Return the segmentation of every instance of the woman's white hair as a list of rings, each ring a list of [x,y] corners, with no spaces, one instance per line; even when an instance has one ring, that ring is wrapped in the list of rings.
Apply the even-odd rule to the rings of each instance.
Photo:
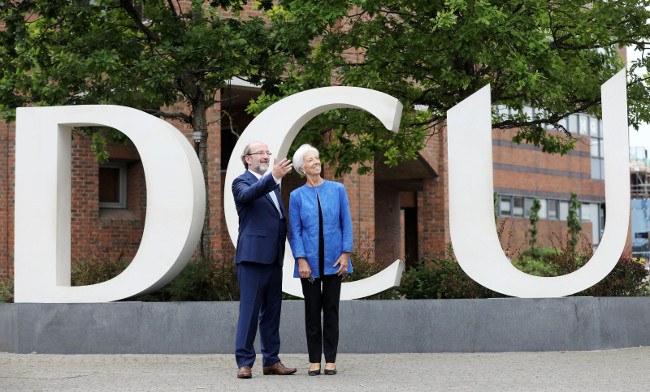
[[[301,169],[304,167],[304,155],[309,152],[315,152],[318,156],[319,154],[318,150],[314,147],[308,144],[302,144],[296,151],[293,156],[292,162],[293,166],[297,173],[304,177],[304,174]]]

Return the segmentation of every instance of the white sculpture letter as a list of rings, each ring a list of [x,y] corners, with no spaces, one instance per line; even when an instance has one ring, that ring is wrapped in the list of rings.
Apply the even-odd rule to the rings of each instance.
[[[492,290],[508,295],[520,297],[556,297],[570,295],[588,288],[600,281],[612,270],[620,258],[626,242],[630,212],[629,160],[626,87],[625,71],[621,71],[602,86],[603,139],[605,159],[605,190],[607,210],[607,219],[603,236],[599,246],[593,256],[583,267],[569,274],[556,277],[539,277],[526,274],[513,266],[504,254],[497,236],[493,208],[492,138],[490,89],[488,85],[448,111],[449,205],[450,234],[455,254],[462,269],[474,280]]]
[[[180,272],[190,258],[199,240],[205,209],[205,189],[200,164],[189,142],[179,131],[167,122],[131,108],[103,105],[99,106],[36,107],[17,108],[15,210],[15,302],[69,303],[76,302],[101,302],[117,300],[158,289],[168,282]],[[145,172],[147,195],[146,217],[141,244],[131,264],[117,277],[95,285],[70,287],[71,228],[71,127],[96,125],[112,127],[127,135],[138,149]]]
[[[374,90],[352,87],[337,86],[314,89],[298,93],[282,99],[265,110],[250,123],[240,137],[229,160],[224,189],[224,206],[228,230],[233,243],[237,243],[238,219],[231,190],[233,181],[244,169],[239,156],[246,145],[253,141],[259,140],[266,143],[279,160],[285,157],[297,133],[309,120],[326,111],[339,108],[354,108],[367,111],[377,117],[387,129],[395,131],[399,128],[402,106],[396,99],[388,95]],[[374,276],[354,282],[344,283],[341,290],[341,299],[357,299],[377,293],[399,284],[404,266],[402,261],[396,260],[393,264]],[[287,240],[283,273],[283,291],[294,296],[302,297],[299,279],[293,278],[294,260]]]

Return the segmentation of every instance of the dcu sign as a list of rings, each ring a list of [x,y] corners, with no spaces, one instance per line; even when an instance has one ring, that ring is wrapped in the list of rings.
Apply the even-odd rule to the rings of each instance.
[[[205,189],[200,164],[188,140],[169,123],[133,108],[105,105],[56,107],[22,107],[17,109],[16,128],[14,283],[14,302],[65,303],[114,301],[156,290],[174,278],[188,262],[199,240],[205,212]],[[627,108],[625,71],[621,71],[601,87],[605,157],[605,191],[608,215],[601,243],[591,259],[577,271],[559,277],[537,277],[521,272],[510,263],[500,246],[493,214],[493,190],[490,87],[485,87],[448,111],[449,222],[452,243],[459,264],[469,277],[488,288],[507,295],[519,297],[561,297],[581,291],[599,282],[613,269],[626,243],[630,210],[630,193],[628,169]],[[147,209],[141,244],[131,263],[119,276],[99,284],[72,287],[70,282],[71,256],[71,129],[79,126],[107,126],[117,129],[129,137],[139,152],[144,170],[147,193]],[[335,108],[353,108],[367,111],[379,119],[388,130],[398,131],[403,106],[393,97],[373,90],[353,87],[328,87],[301,92],[273,104],[253,120],[237,141],[235,152],[254,140],[264,140],[280,159],[285,157],[297,133],[311,118]],[[398,260],[381,272],[363,280],[342,284],[341,299],[354,299],[368,296],[399,284],[404,264]],[[283,291],[301,297],[300,283],[292,277],[293,257],[285,252]],[[224,202],[226,221],[231,239],[236,239],[238,222],[232,193],[225,191]],[[242,167],[237,154],[233,154],[228,164],[225,189],[229,188]],[[462,156],[473,156],[470,166]]]

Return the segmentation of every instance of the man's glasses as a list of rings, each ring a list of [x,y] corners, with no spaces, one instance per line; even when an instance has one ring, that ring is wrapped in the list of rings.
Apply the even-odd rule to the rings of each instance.
[[[269,151],[259,151],[257,152],[245,154],[248,155],[266,155],[270,156],[273,154]]]

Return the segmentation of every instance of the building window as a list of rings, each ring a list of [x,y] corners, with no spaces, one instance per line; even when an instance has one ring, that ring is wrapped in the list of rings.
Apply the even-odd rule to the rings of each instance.
[[[510,196],[500,196],[499,199],[499,204],[500,208],[499,215],[502,216],[511,216],[512,214],[512,201]]]
[[[600,180],[604,179],[604,151],[602,139],[602,133],[601,131],[602,123],[593,117],[589,117],[590,125],[589,129],[590,139],[591,172],[591,178]]]
[[[582,203],[580,209],[581,216],[581,220],[586,221],[591,221],[591,204],[586,203]]]
[[[591,171],[591,179],[604,179],[604,169],[603,150],[602,139],[598,137],[591,137],[590,140]]]
[[[524,198],[522,197],[515,197],[517,196],[513,197],[513,216],[523,217],[524,213]]]
[[[585,115],[580,115],[579,118],[579,131],[578,133],[582,135],[589,135],[589,117]]]
[[[599,129],[600,131],[599,123],[598,119],[594,117],[589,117],[590,125],[590,134],[593,136],[600,136],[600,134]]]
[[[127,164],[124,162],[109,162],[111,163],[101,164],[99,168],[99,204],[100,208],[118,208],[125,209],[127,206]]]
[[[526,217],[530,217],[530,213],[533,203],[534,198],[525,198],[524,201],[524,216]]]
[[[578,133],[578,115],[574,114],[573,114],[569,116],[568,123],[568,128],[569,132],[574,133]]]
[[[569,208],[569,202],[567,201],[560,201],[560,208],[559,213],[560,211],[559,218],[561,220],[567,220],[568,216]]]
[[[559,201],[557,200],[548,200],[547,205],[547,211],[548,219],[558,219],[559,215]]]

